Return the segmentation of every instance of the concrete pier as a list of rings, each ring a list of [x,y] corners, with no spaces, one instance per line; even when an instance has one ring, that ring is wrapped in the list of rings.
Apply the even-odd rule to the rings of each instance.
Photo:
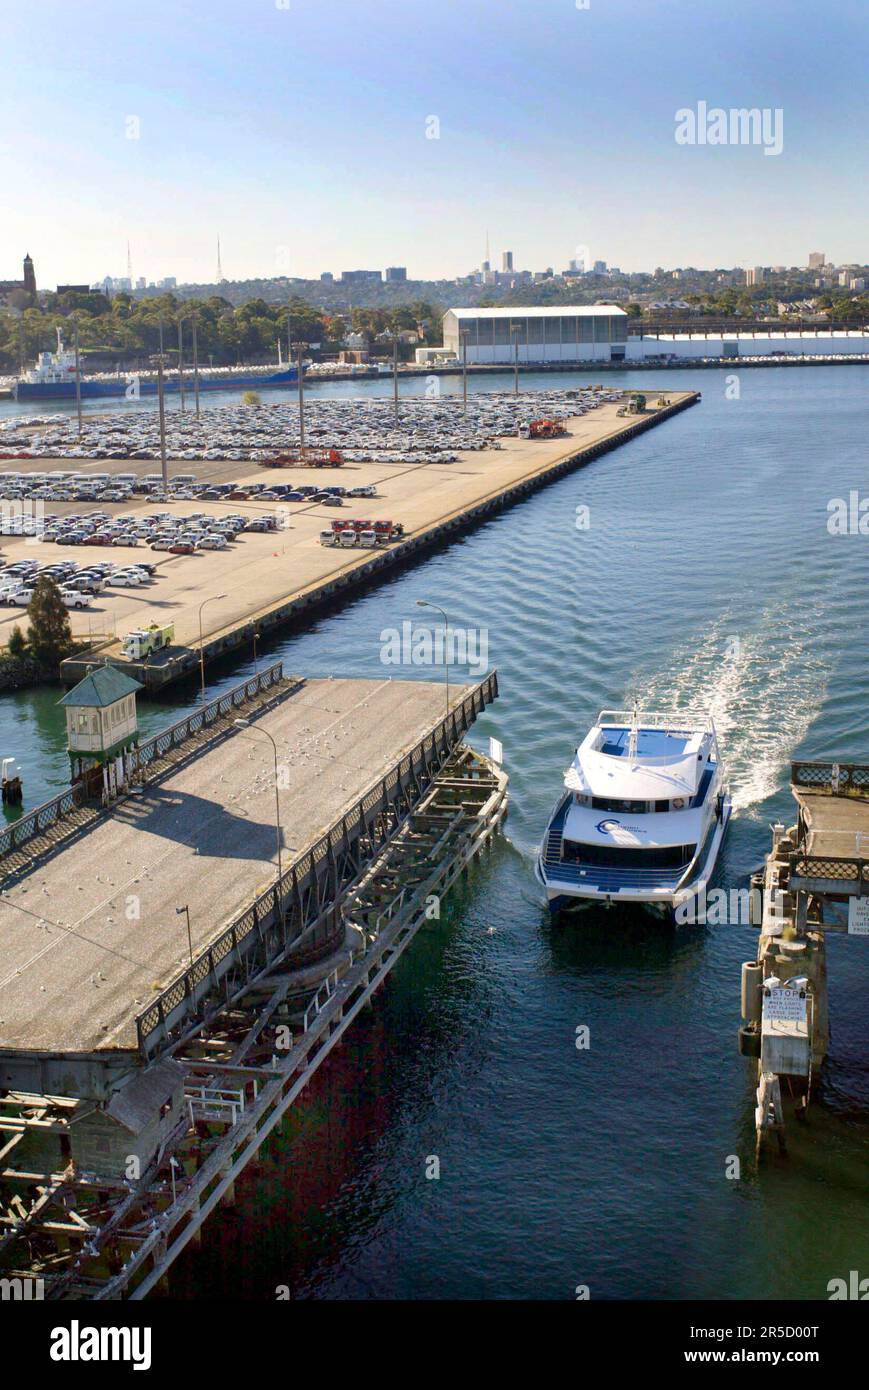
[[[191,557],[159,555],[157,585],[147,591],[126,591],[96,605],[106,618],[91,613],[71,615],[74,632],[84,635],[98,624],[122,637],[129,630],[145,626],[154,618],[154,602],[159,601],[160,622],[174,622],[175,644],[143,662],[132,662],[121,656],[120,641],[107,641],[62,663],[61,676],[68,685],[80,680],[94,660],[117,662],[147,689],[156,690],[197,670],[199,662],[199,607],[205,596],[224,594],[208,602],[202,647],[206,663],[240,648],[252,650],[255,632],[264,635],[287,624],[309,622],[317,610],[359,591],[571,471],[579,468],[700,401],[698,392],[668,392],[666,405],[655,405],[660,393],[649,393],[646,413],[619,418],[615,402],[566,421],[569,437],[550,440],[504,439],[499,449],[460,454],[455,464],[365,464],[318,470],[316,481],[324,486],[377,484],[378,500],[356,500],[340,513],[402,522],[406,534],[400,542],[375,550],[338,550],[319,545],[320,530],[329,528],[337,512],[318,504],[287,504],[288,529],[266,535],[246,534],[230,552],[204,552]],[[216,481],[241,478],[262,480],[265,470],[249,464],[197,465],[197,472]],[[250,501],[227,505],[201,503],[210,512],[237,511],[254,514],[275,510],[275,505]],[[280,482],[311,483],[310,469],[280,469]],[[0,638],[14,619],[0,614]],[[91,558],[106,558],[102,549],[95,546]],[[45,545],[46,558],[54,558],[54,545]],[[58,548],[60,558],[69,558],[69,548]],[[186,504],[169,504],[168,509],[184,510]],[[136,503],[145,512],[154,504]]]
[[[448,718],[442,682],[315,680],[287,682],[283,697],[252,717],[250,729],[228,729],[179,767],[153,777],[27,871],[6,880],[0,898],[0,1085],[78,1095],[111,1091],[112,1080],[99,1080],[102,1062],[113,1077],[134,1065],[141,1053],[152,1057],[175,1022],[196,1008],[200,987],[207,992],[243,943],[234,940],[218,962],[208,955],[255,904],[260,935],[272,922],[279,847],[283,872],[280,918],[310,914],[306,895],[328,891],[310,852],[338,826],[344,834],[343,852],[351,857],[360,832],[370,837],[372,828],[350,816],[368,796],[387,814],[391,788],[378,797],[388,777],[402,790],[395,770],[437,730],[444,748],[456,740],[497,689],[492,680],[477,687],[453,686]],[[142,1024],[180,975],[179,999]],[[330,950],[338,928],[324,924],[320,946]],[[203,962],[198,979],[185,982],[192,947],[193,962]],[[338,863],[331,865],[333,889],[342,875]],[[189,905],[191,939],[187,935],[184,906]]]
[[[760,928],[757,959],[743,964],[740,1052],[757,1060],[756,1127],[759,1145],[772,1136],[783,1149],[789,1118],[806,1118],[814,1086],[830,1047],[830,1015],[826,961],[826,934],[830,931],[869,937],[869,765],[800,762],[792,764],[791,787],[799,808],[798,822],[787,830],[782,823],[773,827],[773,844],[762,871],[753,880],[754,921]]]
[[[475,686],[451,690],[448,711],[442,683],[338,681],[287,682],[288,691],[233,736],[223,735],[184,766],[153,778],[145,789],[13,884],[3,898],[0,944],[26,948],[0,991],[4,1019],[0,1050],[0,1267],[8,1277],[45,1278],[47,1298],[141,1298],[160,1285],[173,1262],[220,1203],[231,1202],[239,1175],[379,988],[450,887],[490,843],[506,811],[506,774],[462,742],[463,733],[497,693],[495,672]],[[225,918],[273,867],[274,752],[262,732],[269,732],[294,770],[277,780],[290,867],[229,924]],[[79,906],[70,866],[90,839],[86,860],[104,882],[87,893],[76,925],[55,918],[50,936],[38,938],[31,892],[48,924],[53,896],[67,913]],[[174,918],[179,895],[198,910],[194,959],[145,1003],[131,995],[147,970],[170,976],[186,946],[186,932]],[[128,901],[128,872],[135,872],[143,913],[120,921],[117,906]]]

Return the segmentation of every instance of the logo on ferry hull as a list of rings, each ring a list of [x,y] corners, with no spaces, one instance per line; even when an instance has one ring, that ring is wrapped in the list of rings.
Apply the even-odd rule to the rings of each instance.
[[[597,831],[603,834],[611,834],[617,831],[624,830],[631,834],[638,835],[645,833],[642,827],[628,825],[614,819],[604,819],[596,824]]]

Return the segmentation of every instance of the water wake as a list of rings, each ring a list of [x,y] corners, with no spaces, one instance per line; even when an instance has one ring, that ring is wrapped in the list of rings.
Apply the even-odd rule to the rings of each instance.
[[[752,632],[741,631],[737,620],[725,614],[712,625],[701,642],[675,650],[671,669],[650,674],[637,673],[632,679],[627,697],[629,706],[635,699],[641,708],[704,708],[714,717],[727,768],[735,811],[747,811],[759,805],[779,789],[784,769],[823,706],[829,671],[812,646],[811,635],[806,631],[805,618],[778,605],[762,611]]]

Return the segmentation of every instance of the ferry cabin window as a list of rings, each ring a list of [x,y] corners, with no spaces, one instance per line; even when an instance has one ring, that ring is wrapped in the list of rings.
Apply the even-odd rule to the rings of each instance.
[[[643,848],[599,845],[570,841],[565,839],[562,844],[562,859],[568,862],[614,868],[639,869],[666,868],[681,869],[693,861],[697,849],[696,844]]]
[[[592,805],[593,809],[605,811],[639,814],[647,813],[649,806],[647,802],[634,800],[621,800],[609,798],[592,797]]]

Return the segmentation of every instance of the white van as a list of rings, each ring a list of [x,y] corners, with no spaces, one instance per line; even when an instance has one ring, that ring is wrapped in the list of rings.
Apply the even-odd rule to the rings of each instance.
[[[321,545],[334,547],[336,543],[338,533],[334,532],[331,530],[321,530],[319,539]]]
[[[356,532],[352,529],[344,529],[337,533],[339,545],[344,548],[349,548],[356,545],[357,537]]]

